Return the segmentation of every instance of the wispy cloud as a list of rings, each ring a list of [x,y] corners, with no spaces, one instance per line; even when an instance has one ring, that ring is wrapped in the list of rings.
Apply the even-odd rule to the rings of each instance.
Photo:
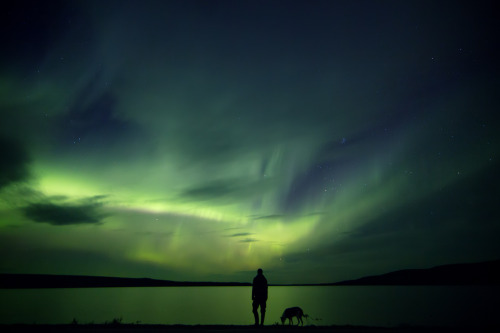
[[[252,219],[257,220],[274,219],[278,219],[283,217],[285,215],[277,214],[271,214],[273,215],[268,215],[255,217]]]
[[[254,233],[244,232],[242,233],[237,233],[227,236],[230,237],[242,237],[251,235]]]
[[[246,238],[241,240],[238,242],[244,243],[248,243],[257,242],[260,240],[253,238]]]

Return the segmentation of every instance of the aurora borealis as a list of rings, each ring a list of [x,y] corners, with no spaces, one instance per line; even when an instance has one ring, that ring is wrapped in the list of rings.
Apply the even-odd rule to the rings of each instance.
[[[2,10],[2,51],[0,55],[0,273],[75,274],[201,281],[250,281],[260,266],[271,283],[309,283],[332,282],[407,268],[425,268],[442,264],[491,260],[500,258],[499,192],[498,51],[493,2],[421,1],[16,1]]]

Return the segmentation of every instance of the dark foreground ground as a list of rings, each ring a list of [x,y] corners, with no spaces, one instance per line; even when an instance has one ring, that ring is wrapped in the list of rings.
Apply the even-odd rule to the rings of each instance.
[[[261,327],[247,326],[217,325],[155,325],[133,324],[102,324],[64,325],[33,325],[18,324],[14,325],[0,325],[0,332],[32,332],[36,333],[47,332],[59,332],[82,333],[92,332],[113,333],[290,333],[327,333],[331,332],[340,333],[414,333],[423,332],[421,333],[439,332],[479,332],[490,331],[495,332],[497,329],[484,327],[450,328],[428,327],[377,327],[355,326],[306,326],[302,327],[292,326],[281,326],[273,325]]]

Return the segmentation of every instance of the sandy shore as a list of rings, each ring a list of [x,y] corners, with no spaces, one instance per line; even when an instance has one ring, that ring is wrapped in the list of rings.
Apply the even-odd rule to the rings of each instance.
[[[301,327],[293,326],[281,326],[273,325],[261,327],[247,326],[219,325],[155,325],[133,324],[120,324],[116,325],[110,324],[67,325],[33,325],[18,324],[14,325],[0,325],[0,332],[62,332],[81,333],[92,332],[115,333],[264,333],[306,333],[310,332],[315,333],[325,333],[329,332],[342,333],[390,333],[447,332],[468,332],[481,331],[485,328],[448,328],[426,327],[376,327],[354,326],[305,326]]]

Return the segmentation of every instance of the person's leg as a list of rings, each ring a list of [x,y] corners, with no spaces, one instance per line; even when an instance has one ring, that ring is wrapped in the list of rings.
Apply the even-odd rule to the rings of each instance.
[[[258,309],[259,303],[254,300],[252,304],[253,312],[255,320],[255,325],[258,325],[259,323],[259,316],[257,311]]]
[[[264,323],[266,308],[266,301],[264,301],[260,304],[261,310],[261,324],[263,327]]]

